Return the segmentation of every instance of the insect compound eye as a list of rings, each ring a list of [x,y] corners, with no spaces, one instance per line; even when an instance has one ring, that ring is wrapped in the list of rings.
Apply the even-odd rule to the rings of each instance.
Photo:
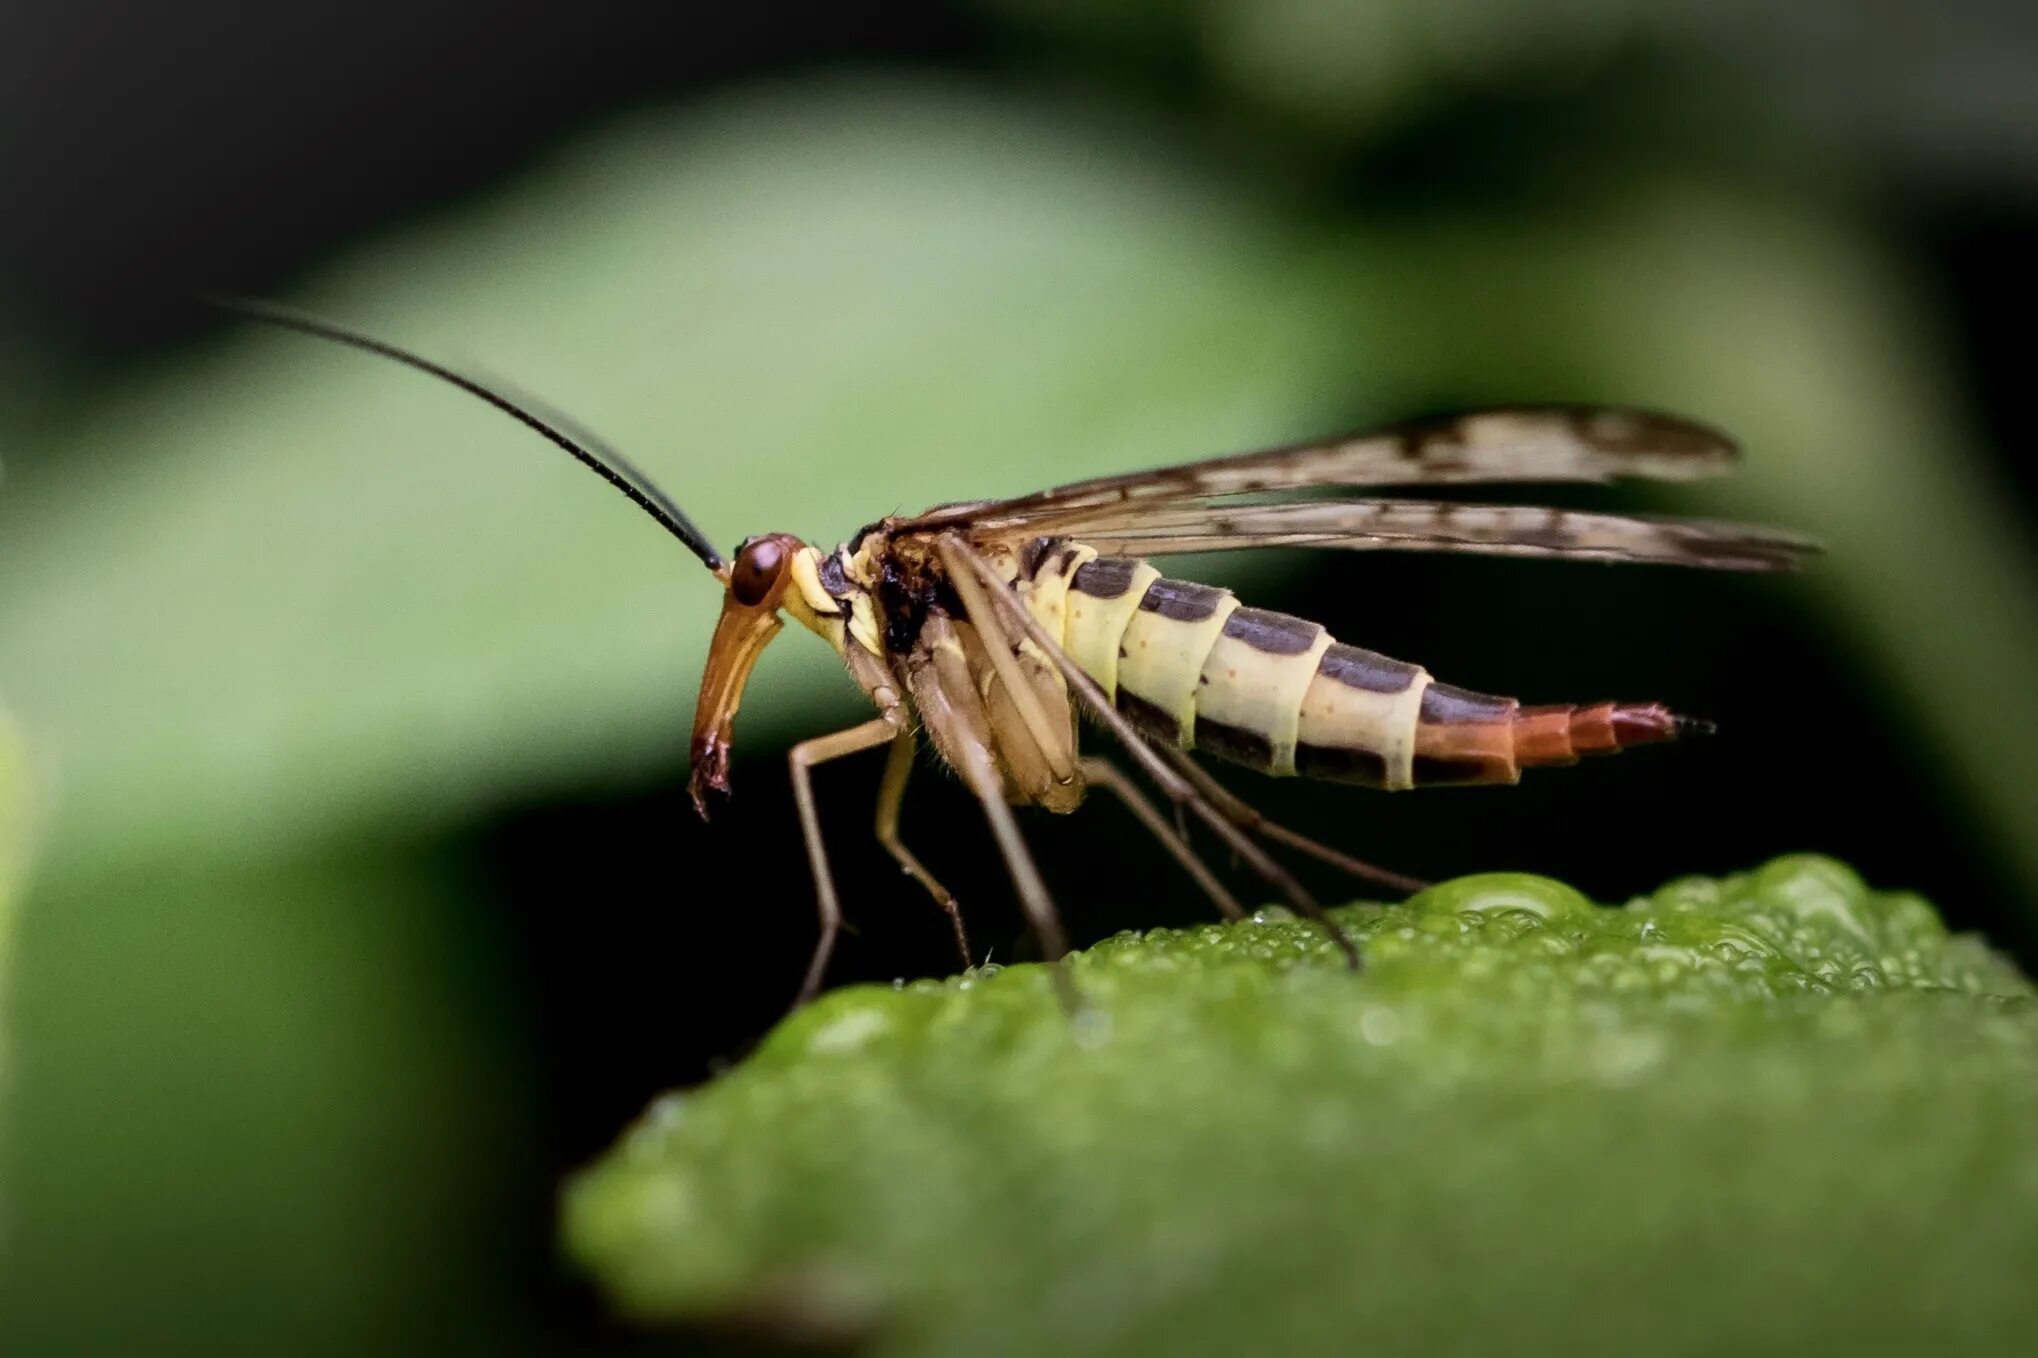
[[[755,607],[764,603],[786,569],[790,554],[784,541],[776,536],[756,538],[741,547],[731,569],[729,588],[734,600],[747,607]]]

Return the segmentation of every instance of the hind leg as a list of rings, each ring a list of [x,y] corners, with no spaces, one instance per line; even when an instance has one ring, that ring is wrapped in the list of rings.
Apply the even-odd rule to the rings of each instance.
[[[1183,836],[1156,809],[1143,792],[1112,763],[1100,757],[1090,756],[1081,758],[1079,765],[1087,784],[1105,791],[1118,798],[1139,822],[1159,841],[1211,899],[1224,917],[1234,920],[1244,919],[1246,913],[1235,898],[1194,851]]]
[[[1429,883],[1362,861],[1267,819],[1263,814],[1228,789],[1185,752],[1163,747],[1160,752],[1229,820],[1243,830],[1286,845],[1359,878],[1377,883],[1407,895],[1424,889]]]

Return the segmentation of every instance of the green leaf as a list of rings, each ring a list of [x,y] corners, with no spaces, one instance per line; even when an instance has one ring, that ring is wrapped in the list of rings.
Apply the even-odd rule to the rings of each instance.
[[[28,756],[21,730],[6,709],[0,706],[0,966],[6,961],[5,944],[12,903],[26,876],[32,820]]]
[[[1924,900],[1870,891],[1839,863],[1805,856],[1726,880],[1683,879],[1623,908],[1597,908],[1558,882],[1513,874],[1462,879],[1392,908],[1342,912],[1367,943],[1367,971],[1350,975],[1313,929],[1283,918],[1111,939],[1075,961],[1086,1010],[1069,1019],[1034,965],[900,989],[859,988],[830,995],[780,1027],[748,1062],[700,1091],[664,1098],[566,1197],[567,1247],[623,1311],[642,1322],[761,1315],[798,1330],[876,1334],[879,1352],[914,1355],[1275,1353],[1984,1351],[2038,1323],[2038,994],[1974,938],[1950,937]]]
[[[14,915],[18,896],[26,880],[32,823],[32,797],[27,755],[21,732],[4,707],[0,709],[0,1109],[5,1109],[5,1083],[8,1059],[6,1043],[10,975],[13,963]]]
[[[0,1253],[0,1353],[28,1355],[269,1353],[324,1355],[407,1352],[419,1334],[457,1334],[473,1352],[510,1352],[531,1313],[510,1291],[522,1238],[501,1223],[515,1211],[503,1167],[535,1165],[529,1049],[505,1038],[503,1018],[519,996],[492,954],[481,911],[455,907],[462,883],[419,862],[351,861],[331,854],[244,873],[160,863],[108,881],[37,883],[24,916],[11,1011],[19,1040],[5,1093],[5,1251]]]

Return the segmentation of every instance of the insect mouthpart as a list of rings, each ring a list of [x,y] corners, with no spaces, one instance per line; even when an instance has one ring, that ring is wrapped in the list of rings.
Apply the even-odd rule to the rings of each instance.
[[[784,626],[778,610],[792,579],[792,562],[806,548],[798,538],[783,533],[748,538],[740,545],[734,559],[716,574],[726,586],[724,605],[713,636],[698,698],[691,743],[690,791],[698,814],[707,819],[711,794],[730,793],[728,773],[733,725],[750,672],[767,644]]]

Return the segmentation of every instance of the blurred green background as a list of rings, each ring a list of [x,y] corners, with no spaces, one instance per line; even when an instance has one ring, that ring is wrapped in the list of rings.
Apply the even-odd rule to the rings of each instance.
[[[1201,572],[1461,683],[1532,700],[1652,697],[1721,721],[1720,740],[1489,789],[1400,798],[1240,781],[1278,815],[1419,875],[1514,867],[1563,877],[1603,900],[1802,848],[1843,856],[1879,885],[1916,888],[2029,964],[2038,954],[2038,595],[2015,266],[2038,235],[2038,32],[2024,7],[1567,3],[904,4],[876,17],[796,5],[571,19],[536,5],[359,7],[325,18],[215,0],[174,12],[25,8],[0,59],[0,702],[19,726],[27,793],[0,793],[0,892],[28,843],[27,888],[6,908],[0,1352],[615,1351],[634,1346],[553,1261],[554,1190],[654,1094],[741,1052],[789,999],[812,939],[811,894],[792,842],[784,746],[857,717],[834,657],[800,637],[768,654],[738,730],[737,801],[709,828],[684,807],[685,725],[716,599],[694,562],[580,470],[467,397],[340,350],[222,323],[172,299],[191,286],[278,295],[542,394],[633,452],[721,542],[780,528],[832,543],[876,515],[1488,400],[1621,400],[1692,413],[1743,439],[1746,473],[1703,491],[1570,498],[1756,517],[1823,537],[1829,557],[1788,583],[1496,562],[1267,558]],[[1029,830],[1079,937],[1201,917],[1198,903],[1105,805]],[[853,920],[837,981],[945,971],[946,928],[863,840],[873,763],[821,777]],[[1001,957],[1019,931],[972,814],[930,775],[908,802],[908,827]]]

